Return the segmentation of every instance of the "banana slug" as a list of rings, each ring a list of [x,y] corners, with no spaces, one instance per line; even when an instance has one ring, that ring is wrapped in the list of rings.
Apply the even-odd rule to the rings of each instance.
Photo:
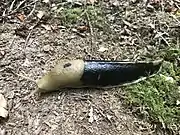
[[[115,61],[93,60],[82,60],[79,59],[75,60],[62,60],[50,71],[40,79],[38,80],[37,84],[38,88],[38,92],[47,92],[57,90],[60,88],[68,88],[68,87],[72,88],[93,87],[97,88],[106,87],[115,87],[138,82],[152,76],[157,73],[160,69],[161,68],[162,60],[153,61],[149,62],[127,62]]]

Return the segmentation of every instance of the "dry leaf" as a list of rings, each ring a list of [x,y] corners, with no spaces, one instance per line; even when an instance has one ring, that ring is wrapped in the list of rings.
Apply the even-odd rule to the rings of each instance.
[[[93,108],[91,106],[89,114],[89,120],[88,120],[91,124],[94,120],[93,115]]]
[[[20,13],[15,16],[22,22],[24,22],[25,18],[25,15],[21,13]]]
[[[41,26],[46,29],[46,30],[51,31],[51,26],[50,25],[46,25],[42,24]]]
[[[43,11],[38,11],[37,16],[40,20],[44,15],[46,13]]]
[[[2,94],[0,94],[0,117],[6,118],[8,115],[8,111],[6,110],[7,106],[7,102]]]
[[[103,52],[108,50],[108,48],[102,47],[101,47],[96,51],[101,52]]]

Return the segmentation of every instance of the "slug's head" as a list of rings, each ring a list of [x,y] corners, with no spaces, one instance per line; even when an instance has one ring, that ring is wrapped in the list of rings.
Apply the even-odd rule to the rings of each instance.
[[[39,90],[37,91],[41,92],[45,92],[57,90],[60,88],[67,87],[71,87],[81,85],[81,81],[80,80],[83,74],[84,70],[84,61],[82,60],[63,60],[59,62],[53,69],[40,79],[37,83]]]
[[[51,91],[53,90],[56,90],[57,89],[57,85],[54,80],[53,82],[51,78],[51,73],[49,73],[44,76],[39,80],[38,81],[37,83],[38,87],[38,92],[43,92],[41,93]]]

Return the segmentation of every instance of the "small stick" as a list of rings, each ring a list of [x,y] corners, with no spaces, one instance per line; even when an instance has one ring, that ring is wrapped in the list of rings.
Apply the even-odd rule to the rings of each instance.
[[[36,0],[27,5],[21,8],[23,9],[37,2],[39,0]]]
[[[27,1],[28,0],[23,0],[25,1],[21,1],[14,11],[13,12],[13,13],[17,11],[21,6],[21,5]]]
[[[36,6],[36,4],[35,2],[33,9],[32,10],[27,17],[28,18],[32,15],[35,10]]]
[[[26,48],[26,44],[27,45],[32,32],[32,28],[28,35],[25,42],[24,48]]]
[[[16,34],[13,38],[9,48],[11,48],[11,47],[13,44],[15,40]]]
[[[36,81],[30,78],[20,74],[16,73],[13,71],[11,71],[13,74],[19,77],[23,78],[32,82],[36,83]]]
[[[34,80],[30,78],[23,75],[18,74],[12,71],[11,71],[13,74],[17,76],[32,82],[36,84],[37,86],[37,82]],[[29,95],[24,98],[24,100],[27,100],[28,99],[33,95],[39,91],[39,88],[36,88],[36,89],[32,91]]]
[[[9,10],[12,11],[14,4],[16,0],[13,0],[13,1],[10,6]]]
[[[6,8],[3,12],[2,17],[3,23],[4,25],[4,20],[6,17]]]
[[[13,69],[10,68],[11,71],[10,72],[15,75],[22,78],[32,82],[36,84],[37,86],[37,82],[34,80],[28,77],[14,72]],[[31,92],[28,96],[24,98],[26,100],[36,93],[37,93],[39,88],[36,88],[35,90]],[[2,70],[0,70],[0,72],[6,70],[4,69]]]
[[[162,38],[162,39],[166,44],[167,45],[170,47],[170,46],[167,40],[161,35],[160,37]]]
[[[36,89],[31,92],[30,94],[25,97],[24,96],[24,100],[27,100],[31,97],[36,93],[39,91],[37,87]]]
[[[92,25],[90,21],[89,14],[86,12],[88,11],[85,12],[87,19],[90,30],[90,34],[91,38],[90,37],[91,41],[91,51],[94,52],[93,41],[93,36],[94,38],[93,34],[94,36],[93,32]]]

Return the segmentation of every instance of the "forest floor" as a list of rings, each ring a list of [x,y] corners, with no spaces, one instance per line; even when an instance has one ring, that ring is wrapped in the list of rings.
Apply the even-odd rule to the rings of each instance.
[[[45,0],[41,1],[37,0],[0,0],[0,7],[0,94],[3,94],[8,104],[9,117],[0,119],[0,134],[15,135],[72,135],[106,135],[169,134],[180,134],[180,105],[180,39],[180,2],[177,0],[118,0],[107,0],[101,1],[91,0],[87,1],[83,0]],[[113,88],[105,90],[95,89],[70,89],[44,94],[40,96],[35,95],[28,99],[25,98],[38,87],[33,80],[36,80],[52,68],[59,59],[84,59],[120,60],[123,61],[150,61],[164,58],[162,70],[158,75],[145,81],[127,87]]]

